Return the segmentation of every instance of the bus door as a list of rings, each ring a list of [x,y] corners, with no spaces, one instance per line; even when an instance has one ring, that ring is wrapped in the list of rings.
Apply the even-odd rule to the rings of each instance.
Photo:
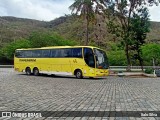
[[[72,71],[73,73],[75,69],[82,69],[83,68],[82,64],[83,66],[83,61],[82,52],[82,48],[72,48],[72,55],[70,60],[72,69]]]
[[[86,66],[87,66],[89,67],[85,67],[86,71],[86,76],[94,76],[95,74],[95,62],[93,50],[90,48],[84,48],[84,60],[86,64]]]

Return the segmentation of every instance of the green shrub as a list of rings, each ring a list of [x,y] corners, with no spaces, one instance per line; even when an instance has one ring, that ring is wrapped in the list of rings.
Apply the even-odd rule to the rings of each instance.
[[[154,73],[153,72],[153,69],[151,68],[146,68],[145,71],[145,73],[150,74]]]
[[[5,46],[2,48],[2,52],[4,56],[3,57],[9,60],[13,60],[15,50],[17,49],[24,48],[30,48],[31,46],[30,41],[23,39],[19,39],[21,40],[18,40],[14,42],[9,43]]]
[[[160,45],[155,43],[150,44],[152,43],[148,44],[147,44],[143,46],[142,45],[142,49],[143,57],[144,65],[149,66],[151,66],[153,64],[153,60],[154,58],[155,65],[158,66],[160,65]]]
[[[31,34],[28,40],[31,42],[32,47],[36,47],[36,48],[40,47],[55,46],[62,46],[69,45],[73,46],[71,45],[76,45],[76,42],[72,40],[67,40],[62,37],[59,35],[55,33],[51,32],[45,32],[41,33],[39,32],[35,32]]]
[[[110,66],[123,66],[127,65],[127,63],[124,51],[122,50],[119,50],[115,51],[108,51],[107,53],[109,61]]]
[[[40,47],[53,46],[57,46],[74,45],[78,44],[75,41],[71,40],[67,40],[55,33],[49,32],[51,33],[43,32],[45,33],[35,32],[31,34],[28,39],[22,39],[14,41],[10,43],[9,43],[1,49],[0,50],[0,61],[3,57],[4,58],[8,60],[13,60],[15,50],[17,49],[24,48],[29,48]]]

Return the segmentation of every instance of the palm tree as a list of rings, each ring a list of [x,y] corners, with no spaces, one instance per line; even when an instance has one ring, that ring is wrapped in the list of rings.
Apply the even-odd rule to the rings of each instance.
[[[89,29],[88,31],[89,24],[94,18],[94,11],[93,4],[93,0],[75,0],[74,3],[68,8],[73,12],[71,13],[75,13],[77,15],[83,16],[83,17],[86,21],[86,36],[85,45],[88,45],[89,39]]]

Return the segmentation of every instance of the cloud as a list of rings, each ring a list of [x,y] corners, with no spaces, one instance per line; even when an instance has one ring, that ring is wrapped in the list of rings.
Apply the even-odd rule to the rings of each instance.
[[[150,16],[151,21],[156,21],[160,22],[160,6],[154,6],[149,8]]]
[[[61,1],[55,0],[5,0],[2,2],[1,0],[0,7],[0,15],[3,16],[14,16],[18,17],[29,18],[33,19],[49,21],[61,16],[66,15],[64,14],[69,14],[70,12],[68,8],[68,6],[72,4],[72,0],[65,0]]]
[[[68,8],[73,2],[73,0],[0,0],[0,16],[14,16],[16,17],[27,18],[40,20],[49,21],[61,16],[65,15],[66,14],[70,14],[71,12]],[[160,21],[160,6],[154,6],[149,8],[150,14],[150,19],[153,21]]]

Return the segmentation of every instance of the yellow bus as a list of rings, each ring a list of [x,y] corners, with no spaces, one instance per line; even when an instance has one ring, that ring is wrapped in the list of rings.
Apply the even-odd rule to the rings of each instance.
[[[51,74],[58,75],[75,75],[77,79],[78,78],[89,77],[97,77],[108,76],[109,73],[108,68],[109,67],[106,53],[102,50],[96,47],[88,46],[55,46],[51,47],[34,48],[26,49],[18,49],[15,51],[14,62],[14,67],[15,71],[21,72],[25,72],[28,75],[34,74],[32,75],[46,74],[53,75]]]

